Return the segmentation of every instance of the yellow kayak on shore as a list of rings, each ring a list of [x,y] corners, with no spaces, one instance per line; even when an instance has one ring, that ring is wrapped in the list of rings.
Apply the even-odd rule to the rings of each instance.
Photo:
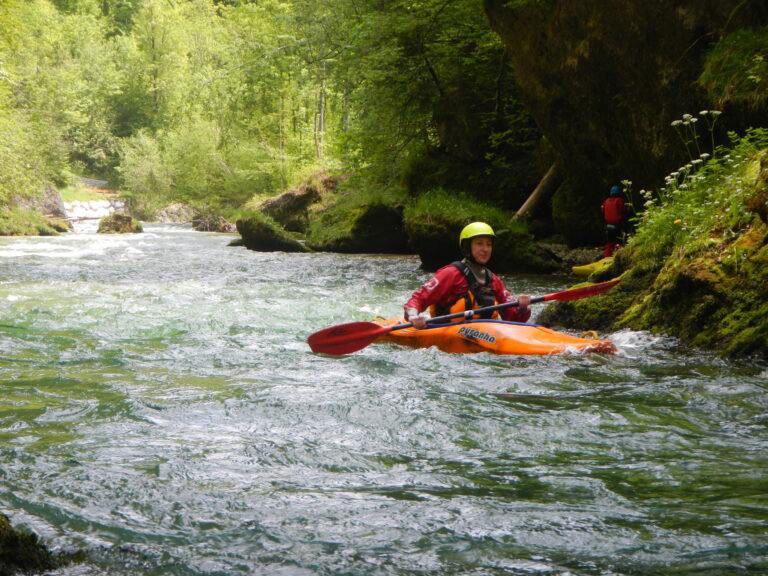
[[[616,353],[616,346],[610,341],[579,337],[555,331],[539,325],[484,319],[443,324],[431,324],[427,328],[419,330],[411,327],[387,332],[378,338],[376,342],[390,342],[416,348],[424,348],[434,346],[445,352],[454,353],[473,353],[486,352],[502,355],[544,355],[575,352],[591,352]],[[401,323],[402,319],[388,319],[375,322],[382,326],[391,326]]]
[[[611,265],[614,258],[612,256],[584,265],[572,267],[572,273],[579,277],[588,277],[595,272],[601,271]]]

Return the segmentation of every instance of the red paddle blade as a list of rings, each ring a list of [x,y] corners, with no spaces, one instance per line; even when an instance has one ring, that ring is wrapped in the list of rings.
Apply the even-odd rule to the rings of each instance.
[[[598,295],[608,291],[621,281],[621,278],[596,284],[592,284],[568,290],[550,294],[543,297],[545,301],[553,300],[562,301],[572,301]]]
[[[381,326],[372,322],[361,322],[343,324],[323,329],[312,333],[308,338],[308,344],[313,352],[334,355],[343,355],[355,352],[367,346],[374,341],[381,335],[391,330],[390,327]]]

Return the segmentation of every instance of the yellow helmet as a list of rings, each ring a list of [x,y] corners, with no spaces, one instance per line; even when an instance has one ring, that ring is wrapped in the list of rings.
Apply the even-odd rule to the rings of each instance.
[[[483,236],[494,238],[495,234],[491,226],[483,222],[474,222],[465,226],[460,233],[460,248],[463,255],[467,257],[471,256],[470,243],[472,238]]]

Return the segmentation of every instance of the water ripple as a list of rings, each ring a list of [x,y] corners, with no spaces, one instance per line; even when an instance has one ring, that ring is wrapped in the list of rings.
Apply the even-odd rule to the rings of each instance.
[[[621,354],[530,357],[461,356],[374,343],[352,356],[335,358],[309,353],[305,337],[314,330],[337,323],[400,314],[403,300],[426,275],[413,257],[263,254],[226,246],[231,237],[195,233],[185,227],[148,225],[144,235],[116,237],[76,234],[54,238],[0,239],[0,363],[3,392],[0,402],[0,502],[15,524],[27,525],[55,548],[84,550],[86,561],[57,570],[56,575],[264,575],[583,576],[760,573],[768,564],[765,485],[768,372],[764,366],[728,362],[686,349],[674,340],[628,331],[611,334]],[[571,279],[508,277],[512,292],[547,293],[567,287]]]

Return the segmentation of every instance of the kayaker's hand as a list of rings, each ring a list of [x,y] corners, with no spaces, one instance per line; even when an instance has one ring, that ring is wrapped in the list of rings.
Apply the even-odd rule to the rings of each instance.
[[[418,314],[418,310],[411,308],[407,310],[405,315],[406,321],[412,323],[414,327],[418,329],[422,329],[426,327],[426,319]]]
[[[527,294],[522,294],[517,297],[518,307],[520,310],[524,310],[528,309],[531,303],[531,296]]]

